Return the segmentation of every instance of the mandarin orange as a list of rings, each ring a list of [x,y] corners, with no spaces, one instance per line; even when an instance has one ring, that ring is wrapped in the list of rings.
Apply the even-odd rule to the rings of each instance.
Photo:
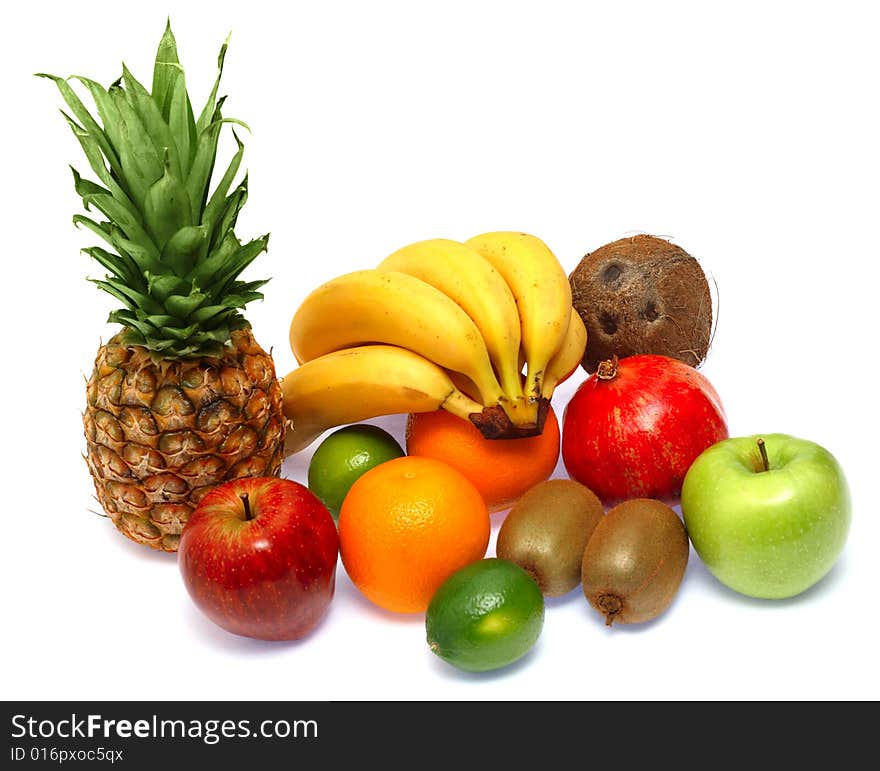
[[[560,435],[558,421],[552,407],[548,413],[542,435],[518,439],[485,439],[474,425],[444,410],[411,414],[408,419],[406,434],[406,451],[411,456],[429,457],[448,463],[467,477],[481,493],[490,512],[500,511],[510,507],[530,488],[551,476],[557,464],[560,447]]]

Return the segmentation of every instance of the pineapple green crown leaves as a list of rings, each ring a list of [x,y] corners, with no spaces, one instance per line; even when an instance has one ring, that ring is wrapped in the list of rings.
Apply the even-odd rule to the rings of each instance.
[[[144,346],[158,357],[170,359],[220,355],[232,331],[248,324],[239,310],[262,295],[258,290],[267,280],[244,282],[238,276],[267,247],[268,234],[242,244],[232,231],[249,192],[247,174],[235,185],[243,155],[244,145],[232,127],[237,150],[221,178],[210,192],[221,129],[226,124],[246,125],[221,113],[225,97],[217,97],[229,39],[221,47],[216,78],[208,100],[197,119],[194,114],[169,20],[156,52],[151,94],[123,64],[123,75],[107,89],[82,75],[66,78],[40,73],[55,82],[72,114],[61,110],[100,183],[85,179],[72,167],[75,188],[87,212],[98,210],[107,220],[76,214],[73,222],[97,234],[112,250],[97,245],[83,250],[109,272],[104,278],[93,281],[125,306],[111,312],[109,321],[123,324],[125,343]],[[100,125],[69,83],[74,80],[82,84],[94,100]]]

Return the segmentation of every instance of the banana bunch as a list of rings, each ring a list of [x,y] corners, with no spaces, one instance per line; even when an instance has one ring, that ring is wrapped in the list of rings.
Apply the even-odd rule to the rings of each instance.
[[[444,239],[423,240],[394,252],[374,268],[355,271],[330,280],[313,291],[296,311],[290,326],[290,345],[299,366],[281,380],[287,421],[285,455],[302,450],[327,429],[383,415],[445,409],[477,426],[486,438],[524,437],[541,433],[554,387],[580,364],[586,344],[586,330],[572,303],[569,279],[553,252],[537,237],[520,232],[490,232],[462,242]]]

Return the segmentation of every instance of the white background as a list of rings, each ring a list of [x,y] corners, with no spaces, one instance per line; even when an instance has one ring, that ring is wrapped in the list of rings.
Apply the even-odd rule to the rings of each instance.
[[[6,11],[2,66],[4,330],[3,407],[2,698],[24,699],[876,699],[878,554],[876,366],[878,286],[878,49],[871,3],[629,3],[411,2],[213,2],[204,4],[30,3]],[[337,594],[324,623],[302,643],[266,644],[230,636],[200,616],[184,591],[174,559],[131,544],[95,513],[81,427],[85,381],[98,345],[114,331],[104,320],[114,303],[83,279],[102,275],[78,250],[95,240],[70,224],[80,206],[66,164],[88,168],[58,111],[63,104],[54,86],[31,73],[84,74],[108,84],[119,75],[121,58],[147,84],[166,14],[170,12],[194,101],[200,106],[210,89],[218,45],[233,30],[222,92],[230,95],[225,113],[246,120],[251,197],[237,230],[242,238],[272,231],[270,247],[246,275],[274,277],[248,315],[263,346],[272,347],[279,376],[295,366],[286,341],[289,318],[308,290],[336,274],[368,266],[410,241],[436,236],[463,239],[486,230],[521,229],[543,237],[570,272],[582,254],[623,235],[644,232],[669,236],[699,259],[718,287],[721,314],[705,372],[723,397],[732,435],[782,431],[815,440],[836,454],[848,474],[854,499],[853,524],[845,554],[827,579],[795,600],[767,603],[737,596],[712,579],[693,552],[679,596],[664,617],[640,627],[606,629],[578,591],[548,603],[543,634],[532,654],[510,668],[482,676],[461,674],[430,654],[422,619],[383,613],[361,598],[339,566]],[[284,475],[305,482],[308,452],[286,462]],[[558,413],[584,376],[580,372],[554,396]],[[377,421],[401,436],[402,418]]]

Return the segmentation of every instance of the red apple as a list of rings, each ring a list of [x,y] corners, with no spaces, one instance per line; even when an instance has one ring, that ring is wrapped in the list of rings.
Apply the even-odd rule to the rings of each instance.
[[[305,486],[287,479],[265,477],[232,480],[215,488],[202,499],[183,530],[178,551],[179,566],[188,592],[201,611],[222,628],[235,634],[266,640],[290,640],[302,638],[315,627],[324,615],[334,594],[338,546],[337,530],[329,511]]]
[[[669,357],[645,354],[602,362],[596,372],[580,385],[565,408],[561,447],[564,464],[570,477],[591,488],[607,506],[629,498],[643,497],[656,498],[673,504],[678,502],[684,477],[689,467],[704,449],[729,436],[725,415],[718,395],[708,379],[691,366]]]

